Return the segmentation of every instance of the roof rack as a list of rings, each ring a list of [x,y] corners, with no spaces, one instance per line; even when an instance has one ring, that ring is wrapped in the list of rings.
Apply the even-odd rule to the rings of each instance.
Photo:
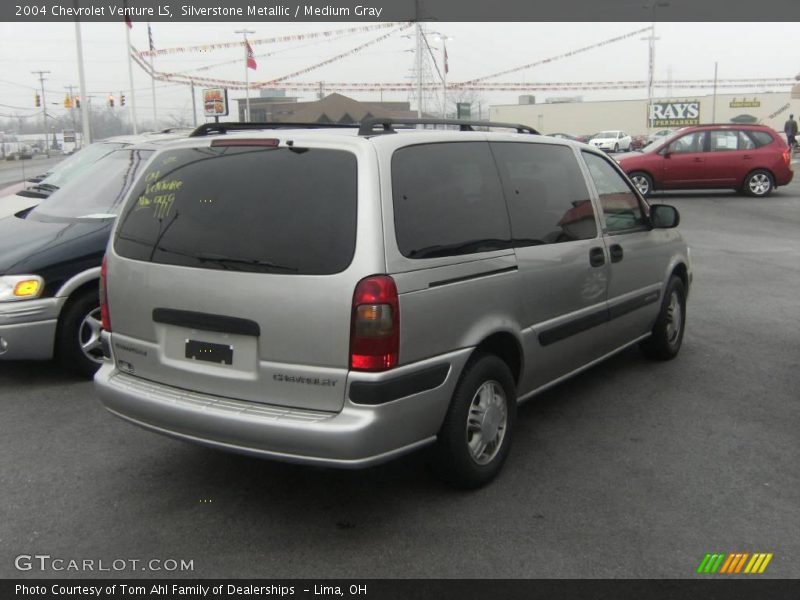
[[[322,123],[271,122],[220,122],[218,123],[206,123],[199,126],[193,130],[189,137],[197,137],[206,136],[210,134],[224,134],[230,131],[255,130],[268,129],[306,129],[329,128],[355,128],[360,124]]]
[[[366,118],[361,123],[358,134],[362,136],[396,133],[392,125],[443,125],[458,126],[461,131],[475,131],[474,127],[489,127],[514,129],[519,133],[524,133],[540,135],[538,131],[526,125],[484,121],[470,121],[447,119],[423,118]],[[381,126],[383,129],[375,130],[375,126]]]

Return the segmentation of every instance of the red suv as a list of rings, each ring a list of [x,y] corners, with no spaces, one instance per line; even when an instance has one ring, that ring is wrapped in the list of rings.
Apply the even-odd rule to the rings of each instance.
[[[618,156],[617,161],[643,195],[647,196],[654,190],[716,188],[734,188],[752,196],[761,197],[768,195],[774,188],[788,184],[794,176],[790,166],[790,149],[781,135],[765,125],[746,125],[725,124],[686,127],[665,138],[654,142],[639,151]]]

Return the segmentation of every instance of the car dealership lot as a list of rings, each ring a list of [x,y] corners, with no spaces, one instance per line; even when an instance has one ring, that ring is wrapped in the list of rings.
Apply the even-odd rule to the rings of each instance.
[[[800,183],[796,182],[765,199],[751,199],[729,192],[656,194],[652,201],[674,203],[682,213],[682,230],[693,251],[694,284],[689,297],[687,330],[681,354],[672,363],[650,363],[634,348],[532,400],[520,409],[514,448],[502,475],[487,488],[468,493],[450,490],[420,468],[426,457],[419,453],[367,471],[336,471],[273,463],[204,449],[139,430],[106,413],[94,397],[92,384],[69,377],[50,363],[0,363],[0,576],[161,576],[164,572],[16,572],[13,558],[21,554],[47,554],[68,559],[193,559],[194,571],[170,576],[221,577],[691,577],[706,552],[773,552],[766,576],[800,577],[800,478],[798,474],[800,359]]]

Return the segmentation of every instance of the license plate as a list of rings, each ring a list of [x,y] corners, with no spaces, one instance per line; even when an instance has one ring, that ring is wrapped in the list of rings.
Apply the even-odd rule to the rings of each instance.
[[[233,346],[193,340],[187,340],[185,346],[185,358],[213,363],[231,365],[233,356]]]

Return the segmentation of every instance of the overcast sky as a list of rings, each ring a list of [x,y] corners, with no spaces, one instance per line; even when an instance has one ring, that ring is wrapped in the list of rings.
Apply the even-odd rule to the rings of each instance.
[[[656,79],[713,79],[715,60],[719,62],[719,78],[794,77],[800,70],[798,23],[658,23],[656,47]],[[429,23],[426,28],[448,35],[449,82],[456,82],[481,77],[597,43],[646,27],[650,23]],[[66,85],[78,85],[75,32],[73,23],[0,23],[0,116],[34,114],[33,97],[39,79],[30,71],[49,70],[45,84],[48,104],[58,101],[60,106],[48,106],[54,114],[60,113]],[[645,80],[647,76],[647,43],[643,34],[551,63],[489,80],[493,82],[563,82]],[[399,33],[361,52],[294,79],[298,81],[357,82],[408,82],[412,75],[414,41]],[[125,48],[125,25],[121,23],[82,23],[87,88],[98,102],[129,88]],[[297,33],[338,30],[367,23],[248,23],[153,23],[152,28],[156,49],[237,40],[234,31],[247,26],[253,39]],[[254,46],[259,69],[250,72],[251,82],[279,77],[335,56],[388,32],[384,29],[332,39]],[[181,72],[241,58],[240,48],[203,53],[189,53],[155,58],[155,69],[164,72]],[[190,114],[191,100],[188,86],[157,81],[158,115],[165,120],[170,115]],[[646,97],[645,89],[592,92],[532,92],[539,98],[581,95],[585,100]],[[150,79],[134,64],[134,84],[140,119],[152,117]],[[225,79],[245,80],[243,61],[196,74]],[[516,104],[519,93],[480,92],[480,99],[487,104]],[[141,50],[147,49],[147,25],[136,21],[131,32],[132,44]],[[379,92],[347,94],[362,100],[379,99]],[[674,89],[673,95],[701,95],[711,91]],[[384,100],[409,100],[406,93],[383,93]],[[231,91],[231,98],[243,97],[244,92]],[[298,94],[311,100],[313,92]],[[746,93],[776,88],[750,89]]]

